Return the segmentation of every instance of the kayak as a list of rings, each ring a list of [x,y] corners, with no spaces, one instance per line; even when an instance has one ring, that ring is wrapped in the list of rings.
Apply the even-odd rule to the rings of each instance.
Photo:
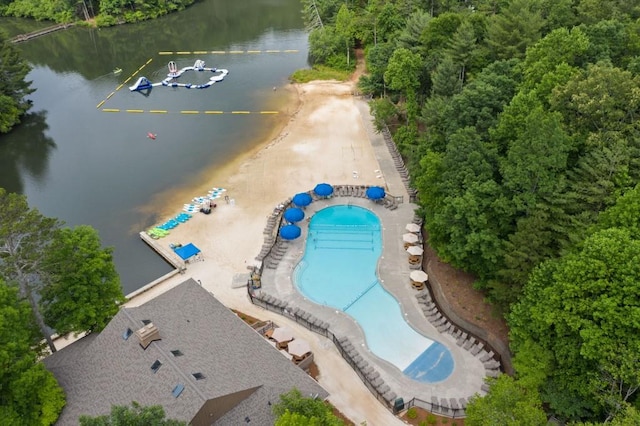
[[[157,135],[150,132],[148,132],[147,135],[148,138],[155,140]]]

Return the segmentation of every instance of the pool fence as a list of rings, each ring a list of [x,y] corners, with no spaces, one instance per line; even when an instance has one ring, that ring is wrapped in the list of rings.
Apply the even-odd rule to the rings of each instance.
[[[313,315],[297,307],[289,307],[287,303],[275,297],[255,290],[248,281],[247,286],[248,296],[252,303],[269,311],[277,313],[292,320],[308,329],[329,339],[333,342],[340,354],[356,373],[367,388],[383,405],[396,414],[414,406],[430,412],[455,419],[465,417],[465,408],[468,401],[464,398],[438,398],[434,396],[430,403],[414,396],[406,402],[390,389],[381,377],[380,373],[363,358],[347,337],[338,337],[330,329],[330,324],[319,319]],[[268,325],[264,330],[268,330]]]

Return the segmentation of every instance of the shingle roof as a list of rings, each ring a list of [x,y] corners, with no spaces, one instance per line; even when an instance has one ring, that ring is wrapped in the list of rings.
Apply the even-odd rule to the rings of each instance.
[[[322,400],[328,396],[327,392],[309,376],[284,357],[263,338],[198,284],[190,279],[141,306],[134,308],[123,308],[100,334],[88,336],[46,358],[45,365],[53,372],[67,395],[67,404],[58,421],[59,425],[76,424],[79,416],[83,414],[94,416],[108,413],[112,405],[129,405],[133,400],[143,405],[162,405],[168,417],[200,424],[201,419],[217,420],[214,424],[229,425],[245,424],[247,416],[253,425],[271,425],[274,421],[269,403],[279,402],[279,395],[295,387],[305,395],[318,395]],[[125,341],[122,334],[129,328],[134,332],[144,325],[142,320],[150,320],[158,328],[161,340],[152,342],[144,351],[134,333]],[[184,389],[177,399],[171,393],[178,384],[184,385]],[[151,367],[157,360],[161,363],[155,374]],[[184,355],[175,357],[171,350],[179,350]],[[193,373],[200,373],[205,377],[197,381]],[[211,420],[204,420],[201,424],[212,424]]]

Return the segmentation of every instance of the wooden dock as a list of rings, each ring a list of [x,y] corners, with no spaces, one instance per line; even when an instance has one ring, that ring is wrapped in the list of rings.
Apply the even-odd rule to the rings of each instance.
[[[176,269],[180,271],[185,271],[186,267],[185,261],[180,258],[174,251],[160,243],[159,244],[159,240],[156,240],[150,237],[147,233],[143,231],[139,234],[142,240],[147,243],[150,247],[160,255],[170,264]]]
[[[45,35],[57,31],[61,30],[66,29],[75,25],[75,23],[65,23],[61,24],[58,24],[36,31],[25,34],[18,35],[8,40],[13,43],[18,43],[27,41],[31,39]]]

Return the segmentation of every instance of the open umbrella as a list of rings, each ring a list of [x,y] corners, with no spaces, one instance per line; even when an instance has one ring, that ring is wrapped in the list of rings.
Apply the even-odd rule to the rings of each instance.
[[[312,201],[312,197],[307,193],[298,193],[293,197],[292,202],[297,206],[301,207],[305,207],[309,205]]]
[[[294,339],[293,331],[290,328],[286,327],[277,327],[279,328],[275,328],[273,332],[271,337],[278,343],[282,343],[290,341]]]
[[[308,342],[302,339],[296,339],[288,343],[287,349],[289,353],[295,357],[301,358],[307,353],[311,352],[311,348]]]
[[[422,255],[424,251],[422,247],[416,246],[411,246],[406,250],[410,255],[414,256],[418,256]]]
[[[333,192],[333,188],[330,184],[324,183],[319,183],[314,189],[314,193],[319,196],[325,197],[331,195]]]
[[[424,271],[420,270],[415,270],[410,273],[410,277],[412,281],[420,283],[424,283],[428,280],[428,276]]]
[[[417,235],[412,233],[406,233],[404,234],[403,235],[403,241],[406,243],[413,244],[417,243],[419,239]]]
[[[405,228],[408,232],[415,233],[419,233],[420,231],[420,226],[414,223],[408,223]]]
[[[366,191],[366,195],[369,199],[376,200],[381,199],[385,197],[385,189],[379,186],[371,186],[373,187],[369,187]]]
[[[297,222],[302,220],[305,216],[304,212],[301,209],[293,207],[295,208],[290,208],[286,210],[285,211],[283,215],[283,216],[287,221],[292,223]]]
[[[292,240],[298,238],[301,234],[301,230],[298,226],[294,225],[284,225],[280,230],[280,235],[283,239],[288,240]]]

